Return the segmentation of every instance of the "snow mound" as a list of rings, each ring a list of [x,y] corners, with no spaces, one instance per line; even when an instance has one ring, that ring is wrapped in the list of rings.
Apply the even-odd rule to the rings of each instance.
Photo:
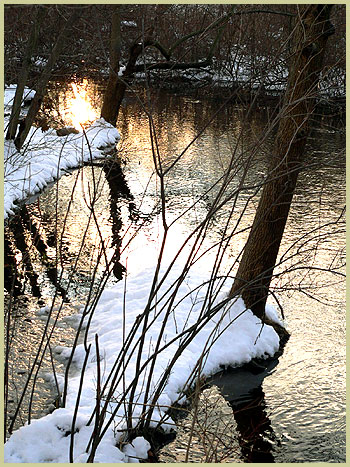
[[[241,298],[226,303],[215,316],[208,320],[187,347],[176,360],[158,400],[152,418],[153,427],[160,421],[165,432],[173,428],[173,422],[167,414],[168,407],[176,401],[184,402],[183,391],[188,383],[188,379],[198,363],[202,363],[201,376],[208,376],[218,371],[224,366],[239,366],[256,357],[263,358],[272,357],[279,347],[279,338],[271,326],[263,326],[260,320],[245,308]],[[123,285],[118,283],[102,293],[88,332],[88,341],[91,345],[80,401],[74,441],[74,462],[86,462],[88,456],[85,451],[93,429],[93,424],[85,426],[95,406],[96,396],[96,362],[95,335],[98,335],[100,359],[103,370],[102,386],[123,346],[123,328],[128,333],[145,308],[152,280],[152,268],[128,276],[125,300],[125,312],[123,312],[124,300]],[[141,362],[145,363],[153,353],[163,325],[167,325],[160,343],[161,352],[157,355],[147,401],[145,401],[145,383],[148,377],[149,364],[140,374],[135,393],[134,423],[136,424],[144,402],[150,402],[152,395],[188,330],[199,322],[204,311],[203,304],[207,285],[202,286],[201,293],[188,294],[189,290],[205,282],[203,272],[198,269],[179,289],[179,301],[173,304],[168,315],[161,301],[149,315],[152,322],[147,331],[141,354]],[[80,372],[69,379],[66,407],[58,409],[51,414],[17,430],[5,444],[5,462],[69,462],[70,431],[80,380]],[[123,370],[123,379],[117,386],[109,406],[109,415],[116,409],[113,419],[97,451],[95,462],[134,463],[147,456],[150,445],[142,436],[119,448],[122,434],[126,426],[126,421],[123,404],[118,410],[117,403],[124,390],[132,381],[135,375],[137,352],[128,353],[129,360]],[[80,344],[75,353],[74,362],[78,369],[82,367],[85,355],[85,348]],[[70,349],[61,347],[55,351],[65,360],[70,356]],[[229,286],[218,295],[215,303],[219,303],[228,296]],[[175,269],[164,285],[165,289],[176,277],[179,272]],[[137,342],[142,333],[140,325],[132,341]],[[270,306],[270,314],[276,314]]]

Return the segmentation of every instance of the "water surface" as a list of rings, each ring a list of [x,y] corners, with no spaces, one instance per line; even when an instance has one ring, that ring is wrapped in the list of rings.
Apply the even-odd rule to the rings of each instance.
[[[243,248],[256,208],[255,186],[263,179],[271,152],[273,135],[266,132],[269,115],[268,109],[256,109],[247,120],[242,109],[235,105],[156,92],[149,95],[140,91],[138,95],[127,94],[117,126],[122,136],[117,160],[122,161],[122,173],[117,165],[85,167],[61,179],[58,184],[45,191],[35,203],[27,206],[31,222],[37,226],[46,248],[45,252],[46,264],[33,246],[33,238],[28,229],[26,235],[33,264],[38,276],[37,283],[40,295],[48,298],[58,287],[48,274],[48,262],[56,267],[56,276],[62,274],[61,286],[68,291],[64,298],[69,301],[82,299],[88,293],[102,242],[104,249],[97,271],[97,277],[103,277],[108,262],[114,255],[116,267],[111,272],[109,284],[121,279],[124,268],[141,268],[154,259],[148,253],[147,245],[159,244],[161,236],[160,219],[160,183],[154,172],[149,115],[151,111],[160,161],[168,168],[187,147],[180,160],[165,176],[165,187],[168,223],[181,216],[173,228],[169,253],[175,252],[188,234],[210,210],[221,185],[212,186],[223,175],[229,162],[233,160],[233,176],[225,190],[233,197],[212,219],[204,244],[206,248],[215,245],[226,225],[227,218],[231,214],[230,228],[234,230],[243,208],[244,214],[227,249],[222,269],[230,267]],[[266,432],[270,458],[277,462],[345,462],[345,290],[343,278],[319,271],[340,264],[344,261],[345,236],[343,222],[332,225],[340,217],[345,201],[344,131],[336,121],[317,120],[307,150],[305,167],[300,176],[280,253],[282,259],[288,251],[288,259],[276,268],[276,273],[290,271],[274,279],[272,286],[283,309],[291,336],[277,367],[264,378],[259,389],[264,413],[269,419],[270,435]],[[92,222],[88,203],[92,185],[97,183],[99,195],[95,205],[95,218]],[[68,96],[53,90],[51,98],[61,106],[69,106]],[[98,110],[101,100],[98,86],[88,89],[93,99],[92,105]],[[249,166],[244,189],[237,200],[234,195],[245,169]],[[132,244],[143,253],[135,255],[132,248],[126,248],[128,241],[141,225],[141,230]],[[80,251],[82,232],[86,231],[84,249]],[[315,228],[323,224],[331,225],[320,232]],[[10,226],[7,234],[13,245],[13,233]],[[313,265],[313,273],[304,268]],[[28,284],[25,292],[31,293]],[[69,273],[76,268],[72,278]]]

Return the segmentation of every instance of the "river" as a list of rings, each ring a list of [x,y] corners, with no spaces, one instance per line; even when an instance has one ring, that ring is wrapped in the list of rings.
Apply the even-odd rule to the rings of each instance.
[[[237,200],[230,226],[234,225],[244,208],[245,212],[239,226],[239,231],[229,246],[222,267],[228,266],[242,249],[256,208],[253,185],[262,180],[266,171],[273,135],[266,132],[267,123],[274,118],[269,108],[256,108],[247,118],[243,109],[237,105],[206,99],[154,91],[138,90],[137,94],[127,93],[117,126],[121,134],[117,155],[123,170],[117,165],[86,167],[68,174],[25,207],[22,213],[22,244],[13,240],[19,228],[13,221],[6,227],[5,236],[10,251],[27,251],[34,272],[25,287],[27,319],[31,320],[31,332],[36,335],[34,311],[38,301],[43,307],[55,290],[66,300],[66,314],[73,313],[75,305],[88,293],[101,239],[104,243],[106,257],[110,258],[117,250],[118,261],[109,283],[119,281],[124,268],[139,268],[153,260],[147,253],[147,245],[159,241],[159,181],[154,175],[149,116],[151,113],[161,160],[167,167],[188,146],[179,163],[170,170],[166,177],[167,220],[173,220],[183,213],[175,225],[172,246],[174,250],[210,209],[218,189],[212,187],[235,153],[235,174],[227,188],[233,192],[237,188],[248,158],[253,154],[246,180],[247,187]],[[345,182],[344,127],[338,120],[316,118],[307,150],[305,167],[300,176],[280,252],[281,257],[286,254],[290,258],[277,267],[272,287],[282,307],[291,337],[281,357],[249,382],[253,372],[249,372],[241,390],[237,390],[243,376],[225,374],[218,384],[223,395],[235,411],[242,408],[240,400],[258,400],[258,410],[245,411],[243,422],[236,417],[240,441],[247,435],[239,431],[249,418],[258,426],[256,440],[263,444],[258,458],[251,457],[242,449],[243,460],[250,462],[345,462],[345,359],[346,345],[345,286],[343,278],[320,270],[335,267],[345,260],[345,236],[343,219],[336,224],[345,203]],[[68,110],[74,91],[65,92],[58,86],[51,89],[49,118],[57,124],[58,112],[64,115],[63,122],[69,125],[73,122]],[[229,202],[213,219],[205,243],[209,247],[215,244],[223,230],[232,206]],[[97,182],[100,187],[95,212],[98,223],[92,223],[87,232],[84,249],[80,252],[81,234],[89,216],[89,190]],[[84,100],[89,101],[97,117],[102,95],[99,86],[86,84]],[[143,259],[132,254],[132,246],[125,248],[134,233],[139,232],[131,244],[143,249]],[[63,324],[65,330],[55,343],[69,344],[71,337]],[[37,226],[43,244],[34,241],[30,226]],[[17,270],[18,290],[25,274]],[[102,259],[96,275],[103,275],[105,264]],[[70,269],[77,269],[67,291]],[[57,278],[62,271],[61,289],[57,289]],[[330,224],[322,230],[315,229],[323,224]],[[187,212],[199,195],[201,199]],[[311,266],[315,269],[311,272],[305,266]],[[69,216],[65,215],[69,204]]]

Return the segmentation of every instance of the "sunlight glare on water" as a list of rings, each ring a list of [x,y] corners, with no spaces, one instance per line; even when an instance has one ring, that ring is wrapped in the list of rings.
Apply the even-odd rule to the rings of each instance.
[[[89,96],[88,95],[88,91],[89,83],[85,78],[82,83],[78,85],[75,82],[71,83],[72,91],[72,95],[70,95],[67,101],[67,105],[65,109],[65,119],[71,123],[77,130],[81,130],[81,127],[96,120],[99,116],[98,110],[91,105]]]

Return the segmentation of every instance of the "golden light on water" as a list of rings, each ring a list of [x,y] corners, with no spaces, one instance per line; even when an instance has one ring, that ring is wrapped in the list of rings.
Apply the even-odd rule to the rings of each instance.
[[[81,130],[81,127],[86,125],[94,121],[99,117],[99,113],[97,109],[92,107],[88,93],[88,82],[85,78],[82,83],[83,84],[78,85],[75,83],[71,83],[73,93],[71,98],[69,98],[67,103],[66,110],[66,118],[76,129]]]

